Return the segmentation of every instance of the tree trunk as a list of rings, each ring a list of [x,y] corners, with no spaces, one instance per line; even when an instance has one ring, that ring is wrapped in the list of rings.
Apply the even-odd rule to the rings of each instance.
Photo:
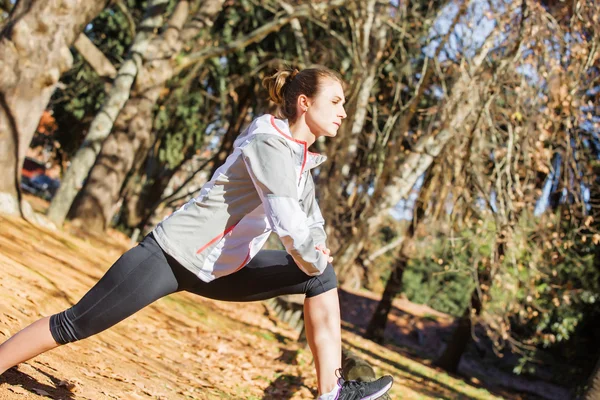
[[[380,344],[384,342],[384,335],[387,323],[389,313],[392,307],[392,303],[395,297],[399,294],[402,289],[402,278],[408,262],[409,258],[401,254],[396,261],[394,268],[390,277],[387,282],[382,298],[378,304],[365,333],[366,338]],[[406,238],[402,247],[413,239],[412,238]]]
[[[240,133],[246,121],[251,104],[251,92],[250,87],[244,86],[238,93],[239,102],[236,107],[232,107],[233,114],[227,131],[222,140],[218,151],[214,158],[214,162],[210,172],[209,177],[212,177],[218,168],[221,167],[233,149],[233,143]]]
[[[361,212],[353,225],[351,234],[344,230],[328,232],[332,238],[338,238],[338,242],[332,245],[340,272],[346,271],[354,265],[354,261],[359,256],[370,237],[380,227],[381,218],[367,226],[366,220],[376,214],[381,216],[388,215],[389,211],[397,202],[386,208],[380,214],[378,204],[384,200],[381,194],[381,181],[398,172],[399,168],[397,164],[398,155],[405,151],[399,147],[403,142],[402,138],[409,130],[411,122],[417,113],[419,105],[433,75],[433,67],[428,67],[425,72],[423,77],[418,86],[407,110],[400,117],[400,124],[394,136],[398,138],[396,147],[385,151],[385,165],[379,174],[381,178],[377,178],[376,195],[369,196],[368,204]],[[324,192],[323,199],[325,214],[335,215],[332,210],[340,209],[340,204],[344,204],[344,208],[357,202],[345,198],[347,187],[353,182],[347,182],[343,185],[338,185],[340,180],[349,181],[342,176],[347,176],[352,164],[355,171],[369,168],[359,164],[356,159],[357,142],[353,142],[353,135],[349,133],[347,140],[351,145],[347,147],[343,146],[334,149],[331,165],[331,169],[328,174],[332,178],[329,185]],[[468,2],[465,2],[453,20],[447,33],[442,39],[437,51],[439,53],[449,38],[451,33],[462,15],[466,12],[466,6]],[[337,154],[343,155],[346,149],[353,156],[354,160],[343,159],[337,160]],[[338,218],[348,226],[346,213]],[[356,175],[349,174],[353,180],[357,179]],[[352,131],[359,128],[353,123]],[[410,182],[409,191],[415,182]],[[367,65],[373,65],[369,58]],[[368,41],[366,48],[372,45]],[[362,98],[358,94],[357,99]],[[403,184],[408,183],[402,180]],[[366,103],[364,109],[366,113]],[[367,229],[369,225],[372,229]]]
[[[144,18],[136,35],[127,59],[120,67],[117,78],[113,81],[113,86],[102,108],[95,117],[91,124],[83,144],[72,159],[69,167],[62,179],[60,187],[53,199],[47,213],[48,217],[57,225],[61,226],[78,192],[81,188],[100,151],[102,143],[112,130],[113,124],[130,95],[132,85],[142,63],[142,58],[145,54],[150,41],[155,34],[155,30],[163,25],[163,14],[169,0],[150,0],[148,4]],[[178,14],[177,10],[187,6],[187,2],[183,1],[177,5],[174,16]]]
[[[452,88],[450,97],[443,109],[443,129],[420,138],[404,160],[398,172],[398,168],[393,165],[393,158],[389,157],[391,165],[385,165],[384,170],[389,172],[388,176],[381,180],[372,197],[380,199],[371,217],[367,219],[368,234],[375,232],[381,225],[382,221],[399,201],[407,196],[417,180],[429,167],[440,153],[451,138],[468,128],[478,116],[482,107],[481,93],[489,93],[487,88],[493,81],[487,82],[483,91],[479,84],[481,70],[485,60],[496,44],[496,40],[500,34],[497,28],[489,36],[473,60],[471,66],[463,71],[458,80]],[[497,69],[502,69],[513,62],[511,58],[506,57]]]
[[[0,169],[6,177],[0,183],[0,211],[12,214],[20,214],[20,174],[25,154],[44,110],[62,74],[72,66],[72,57],[69,48],[87,24],[107,5],[108,1],[58,0],[20,0],[13,8],[10,16],[0,32]]]
[[[493,47],[499,31],[494,31],[488,38],[473,61],[469,69],[464,71],[452,89],[451,95],[443,109],[443,128],[426,136],[421,137],[398,167],[393,151],[387,156],[382,175],[371,198],[370,207],[362,216],[362,222],[356,226],[357,231],[352,236],[344,238],[344,244],[335,255],[338,260],[344,260],[343,268],[354,260],[360,253],[367,239],[375,234],[380,227],[392,208],[403,198],[409,194],[418,178],[427,170],[453,136],[464,130],[467,125],[476,119],[483,107],[480,96],[481,89],[479,85],[479,73],[485,59]],[[504,68],[513,60],[508,58],[500,64],[499,69]],[[397,148],[394,152],[401,153]]]
[[[460,360],[471,338],[472,321],[471,317],[480,315],[482,306],[481,302],[479,298],[477,285],[481,285],[484,278],[481,274],[477,274],[479,281],[473,289],[470,301],[459,321],[457,327],[453,333],[452,337],[444,352],[435,363],[438,366],[449,372],[453,373],[457,373]],[[496,245],[495,260],[496,264],[505,253],[505,244],[504,240],[497,240]],[[476,261],[473,268],[479,268]]]
[[[435,365],[451,373],[457,373],[459,362],[471,338],[471,321],[469,313],[471,307],[468,307],[458,321],[457,326],[452,335],[451,339],[444,352],[435,363]]]
[[[366,330],[365,336],[370,339],[378,343],[383,343],[389,312],[391,311],[393,300],[402,291],[402,280],[403,274],[413,253],[415,236],[417,229],[425,214],[427,188],[431,185],[432,179],[432,173],[428,172],[426,176],[414,207],[414,217],[412,223],[407,227],[392,273],[386,284],[382,298],[377,307]]]
[[[322,203],[325,214],[330,214],[329,210],[339,209],[339,204],[344,203],[345,190],[352,165],[355,161],[360,140],[367,118],[371,94],[376,83],[387,42],[386,34],[388,30],[387,26],[382,20],[382,16],[375,8],[375,1],[371,0],[363,3],[353,12],[353,16],[357,22],[356,30],[360,33],[357,38],[357,48],[353,55],[353,62],[357,67],[355,71],[359,72],[353,78],[347,97],[353,100],[346,106],[348,117],[338,135],[338,140],[330,144],[332,150],[328,152],[330,157],[327,185],[323,188]],[[346,262],[337,254],[337,264],[345,267]],[[334,243],[330,244],[336,252],[338,244]]]
[[[156,177],[149,190],[143,190],[146,185],[145,178],[147,176],[138,174],[128,179],[125,189],[121,195],[123,202],[121,207],[118,225],[125,227],[131,230],[139,226],[144,217],[144,210],[140,208],[141,204],[147,202],[156,201],[162,194],[163,186],[161,182],[166,180],[167,184],[170,177],[162,176]]]
[[[471,310],[475,310],[475,315],[479,315],[481,311],[481,304],[477,295],[477,289],[474,289],[471,297],[471,301],[458,321],[457,327],[454,331],[450,341],[446,347],[444,352],[435,363],[435,365],[451,373],[456,373],[458,370],[459,363],[465,350],[471,339],[472,322],[471,321]]]
[[[180,33],[189,15],[189,3],[183,0],[178,5],[164,33],[150,41],[144,55],[144,62],[138,71],[132,96],[128,98],[123,108],[115,120],[113,130],[106,138],[87,179],[85,186],[77,196],[67,216],[73,219],[73,223],[89,231],[100,232],[106,229],[118,207],[122,187],[131,169],[145,158],[145,154],[152,142],[152,127],[154,107],[171,74],[172,68],[167,67],[182,47]]]
[[[170,29],[152,41],[147,52],[147,60],[138,73],[133,96],[128,100],[117,119],[112,133],[106,138],[95,164],[90,173],[85,186],[78,196],[69,212],[69,217],[74,219],[74,223],[88,230],[99,232],[107,228],[118,206],[121,190],[127,175],[136,162],[141,162],[152,141],[153,109],[167,83],[173,76],[176,63],[175,59],[184,44],[181,32],[188,15],[187,11],[170,20]],[[212,19],[221,9],[224,0],[213,0],[202,4],[196,15],[200,15],[203,21],[210,20],[207,15],[208,10],[213,12]],[[199,32],[205,25],[200,23],[195,19],[196,27],[184,29],[189,38],[194,36],[190,31]]]

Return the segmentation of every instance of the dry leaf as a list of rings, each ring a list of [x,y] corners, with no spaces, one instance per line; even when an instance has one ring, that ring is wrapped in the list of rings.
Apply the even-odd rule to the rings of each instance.
[[[77,386],[73,383],[65,380],[61,380],[57,385],[58,388],[63,388],[67,390],[73,392]]]
[[[24,395],[28,393],[29,392],[22,387],[20,386],[9,386],[8,389],[9,390],[17,394]]]
[[[49,393],[46,391],[41,389],[35,388],[33,388],[32,391],[39,395],[44,396],[46,396],[51,397]]]

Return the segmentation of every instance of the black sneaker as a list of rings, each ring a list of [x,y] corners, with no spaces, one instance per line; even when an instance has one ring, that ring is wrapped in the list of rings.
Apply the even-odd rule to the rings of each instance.
[[[339,380],[340,389],[335,400],[375,400],[382,396],[389,391],[393,383],[393,377],[386,375],[375,381],[370,382],[350,381],[344,381],[341,377]]]

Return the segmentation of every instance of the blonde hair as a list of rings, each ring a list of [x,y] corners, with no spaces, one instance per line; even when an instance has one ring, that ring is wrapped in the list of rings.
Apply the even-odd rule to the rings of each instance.
[[[336,80],[343,84],[341,76],[336,72],[328,68],[321,66],[317,66],[300,71],[292,68],[279,70],[274,74],[263,79],[263,85],[268,91],[270,99],[278,106],[277,113],[279,118],[287,118],[291,124],[297,120],[297,112],[296,103],[299,96],[303,94],[310,98],[314,98],[318,94],[321,83],[326,79],[331,79]]]

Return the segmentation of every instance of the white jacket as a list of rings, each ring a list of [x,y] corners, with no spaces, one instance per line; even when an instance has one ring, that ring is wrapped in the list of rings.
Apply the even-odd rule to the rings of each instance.
[[[154,230],[154,235],[162,249],[205,282],[233,273],[245,266],[263,246],[272,230],[278,234],[287,251],[302,271],[309,275],[320,275],[327,266],[327,256],[315,248],[319,244],[325,245],[326,235],[323,227],[324,221],[315,198],[314,185],[310,170],[327,160],[325,156],[309,152],[307,143],[292,138],[287,122],[267,114],[255,119],[247,129],[236,139],[232,153],[196,197],[191,200],[160,223]]]

